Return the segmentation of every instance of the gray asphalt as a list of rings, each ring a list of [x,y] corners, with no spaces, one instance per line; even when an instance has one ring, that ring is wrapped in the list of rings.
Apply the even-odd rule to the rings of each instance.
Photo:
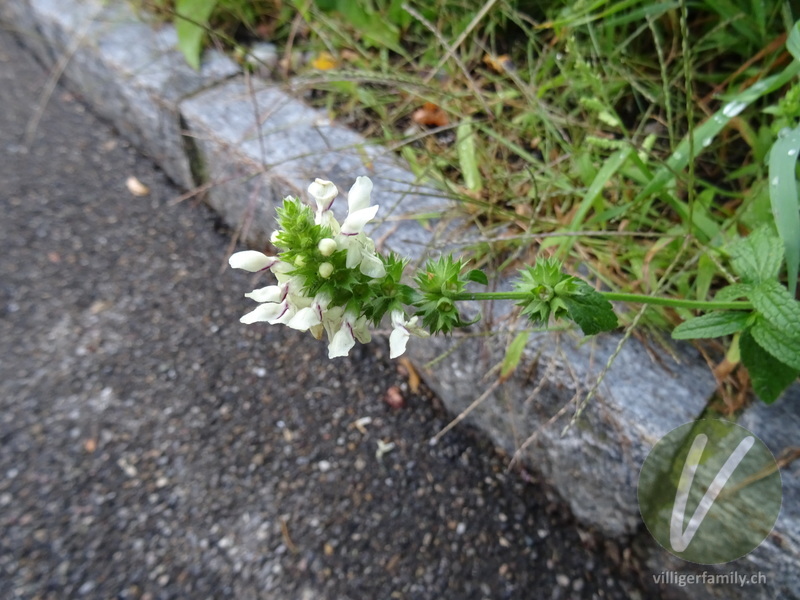
[[[463,425],[433,448],[427,442],[449,420],[425,389],[416,394],[379,344],[357,350],[349,360],[327,361],[325,345],[286,328],[243,326],[237,320],[251,305],[241,295],[257,283],[251,276],[225,269],[231,236],[198,201],[173,202],[181,192],[60,85],[47,103],[29,150],[22,143],[48,77],[7,32],[0,32],[0,491],[0,598],[37,598],[238,598],[313,599],[624,598],[637,595],[637,586],[619,563],[620,550],[582,531],[549,488],[523,471],[507,472],[507,459]],[[150,188],[148,196],[134,197],[124,184],[133,175]],[[384,397],[394,385],[405,398],[405,408],[391,408]],[[377,454],[378,440],[396,444],[390,453]]]

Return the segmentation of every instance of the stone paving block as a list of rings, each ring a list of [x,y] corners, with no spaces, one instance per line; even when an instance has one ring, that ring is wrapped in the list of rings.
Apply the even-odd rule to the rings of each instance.
[[[0,22],[7,26],[18,35],[19,39],[23,39],[27,48],[43,63],[50,64],[54,63],[53,55],[52,42],[40,32],[37,20],[29,5],[27,0],[17,0],[10,2],[0,2]]]
[[[373,201],[381,205],[378,225],[370,232],[377,241],[393,232],[383,247],[412,256],[422,256],[422,250],[437,242],[437,227],[427,223],[448,213],[450,205],[439,192],[416,184],[413,174],[399,166],[389,152],[368,143],[354,131],[331,122],[322,111],[311,108],[274,86],[240,77],[228,81],[185,100],[180,105],[181,114],[200,151],[210,203],[231,224],[242,229],[243,239],[258,246],[265,245],[274,226],[274,211],[285,196],[292,195],[308,200],[307,187],[317,177],[334,181],[343,193],[332,207],[338,218],[343,219],[347,213],[346,192],[359,174],[370,176],[374,182]]]
[[[186,189],[195,185],[184,143],[177,106],[179,100],[238,72],[238,65],[218,52],[207,52],[200,73],[191,69],[175,49],[178,40],[173,27],[165,26],[157,30],[140,21],[124,3],[107,4],[98,0],[30,0],[30,8],[36,16],[42,35],[54,41],[54,57],[68,57],[64,74],[66,78],[100,115],[112,121],[119,131],[160,164],[170,177]]]

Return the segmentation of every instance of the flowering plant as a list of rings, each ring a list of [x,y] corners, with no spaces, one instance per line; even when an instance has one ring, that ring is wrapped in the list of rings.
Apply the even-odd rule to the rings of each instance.
[[[348,215],[340,225],[330,208],[339,192],[332,182],[317,179],[308,187],[309,194],[315,199],[316,211],[294,198],[286,198],[278,213],[279,229],[272,234],[271,241],[279,250],[278,256],[268,256],[256,251],[242,251],[229,258],[230,266],[254,272],[270,270],[277,280],[277,284],[255,290],[245,295],[261,304],[240,320],[245,323],[264,321],[310,332],[318,339],[327,333],[329,358],[346,356],[357,341],[367,343],[371,338],[369,324],[379,325],[386,314],[390,314],[393,330],[390,336],[390,357],[402,355],[410,335],[424,336],[429,334],[416,324],[418,317],[407,317],[404,307],[414,302],[415,291],[401,281],[407,261],[393,254],[385,255],[376,253],[374,241],[364,233],[364,227],[376,216],[379,206],[371,204],[372,181],[366,177],[358,177],[348,194]]]
[[[486,274],[449,255],[427,262],[409,282],[404,275],[408,260],[393,253],[378,253],[374,241],[363,231],[380,209],[371,203],[372,183],[368,177],[358,177],[348,193],[348,214],[340,224],[330,209],[339,192],[333,183],[318,178],[307,188],[316,205],[315,209],[289,196],[278,210],[278,228],[270,238],[278,252],[275,257],[251,250],[234,253],[229,260],[230,266],[253,272],[271,271],[277,282],[244,295],[260,304],[240,319],[242,323],[268,322],[310,332],[318,339],[327,334],[329,358],[347,356],[357,341],[365,344],[371,340],[370,326],[378,327],[388,314],[391,323],[390,358],[402,355],[411,336],[424,337],[473,324],[463,319],[456,303],[471,300],[514,300],[531,323],[545,326],[553,319],[570,319],[588,336],[615,329],[619,324],[610,300],[703,310],[708,313],[685,321],[672,332],[676,340],[734,335],[741,348],[742,360],[750,372],[755,390],[764,401],[773,401],[800,373],[800,305],[777,280],[783,260],[781,241],[768,229],[759,230],[730,248],[731,266],[741,280],[719,291],[714,302],[598,291],[584,281],[563,271],[561,263],[549,257],[523,269],[510,292],[469,292],[468,284],[488,285]]]

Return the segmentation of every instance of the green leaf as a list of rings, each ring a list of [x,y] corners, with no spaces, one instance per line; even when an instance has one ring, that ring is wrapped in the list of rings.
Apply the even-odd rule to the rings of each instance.
[[[783,244],[787,266],[789,290],[793,294],[795,293],[800,263],[800,201],[795,173],[800,147],[800,126],[786,133],[782,132],[771,148],[768,160],[769,170],[769,195],[776,226]]]
[[[796,61],[800,61],[800,21],[797,21],[792,28],[787,40],[786,45],[787,50],[792,54]]]
[[[713,338],[731,334],[741,331],[745,328],[750,317],[750,313],[738,311],[715,311],[686,321],[677,326],[672,333],[673,339],[684,339]]]
[[[748,297],[753,287],[750,284],[734,283],[719,290],[714,296],[714,300],[720,302],[725,302],[734,301],[739,299]]]
[[[755,393],[767,404],[774,402],[786,388],[794,382],[798,375],[798,370],[790,367],[777,360],[760,346],[748,330],[743,332],[739,339],[739,348],[742,362],[748,370]]]
[[[800,339],[795,337],[789,337],[782,331],[763,319],[759,319],[749,331],[758,344],[776,360],[797,370],[800,371]]]
[[[585,335],[593,335],[601,332],[615,329],[618,325],[617,317],[610,302],[601,294],[584,282],[579,294],[560,297],[566,306],[569,315],[580,327]]]
[[[518,365],[522,357],[523,352],[528,340],[530,333],[529,331],[522,331],[516,335],[514,339],[507,348],[501,367],[500,381],[505,381],[511,375]]]
[[[750,233],[746,238],[739,240],[731,246],[730,250],[732,257],[731,263],[734,270],[745,283],[758,283],[763,281],[776,279],[779,273],[783,258],[783,247],[779,238],[773,235],[771,230],[767,227],[762,227]]]
[[[482,271],[478,269],[472,269],[467,273],[466,278],[467,281],[470,281],[484,285],[488,285],[488,278],[486,274]]]
[[[776,280],[762,282],[751,290],[748,296],[756,310],[763,315],[764,319],[772,325],[785,336],[800,339],[800,303],[792,297],[787,289]]]
[[[199,71],[203,38],[206,32],[209,19],[219,0],[177,0],[175,11],[175,26],[178,39],[178,48],[183,54],[188,64],[194,69]]]
[[[482,179],[478,163],[474,131],[470,121],[463,121],[458,126],[456,132],[456,140],[459,163],[464,179],[466,187],[471,191],[480,191],[483,187]]]

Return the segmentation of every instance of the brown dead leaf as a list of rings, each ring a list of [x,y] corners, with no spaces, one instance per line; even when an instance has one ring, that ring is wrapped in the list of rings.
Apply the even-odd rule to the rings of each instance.
[[[408,380],[409,389],[411,393],[416,394],[419,392],[420,382],[420,377],[412,362],[407,357],[401,357],[397,360],[405,370],[405,374]]]
[[[352,50],[347,49],[343,49],[341,52],[341,57],[343,61],[350,62],[356,62],[360,59],[360,55],[356,52]]]
[[[483,58],[483,62],[492,69],[498,73],[503,73],[515,70],[509,54],[505,54],[498,56],[493,56],[487,53]]]
[[[426,126],[443,127],[449,125],[449,118],[446,112],[441,108],[435,104],[430,102],[425,102],[422,107],[418,109],[412,114],[411,119],[416,123],[420,125]]]
[[[150,191],[149,188],[142,183],[134,176],[129,176],[126,181],[126,186],[130,193],[135,196],[139,197],[148,195]]]
[[[336,58],[332,55],[326,51],[322,51],[311,63],[312,67],[318,70],[329,70],[337,68],[338,62]]]

